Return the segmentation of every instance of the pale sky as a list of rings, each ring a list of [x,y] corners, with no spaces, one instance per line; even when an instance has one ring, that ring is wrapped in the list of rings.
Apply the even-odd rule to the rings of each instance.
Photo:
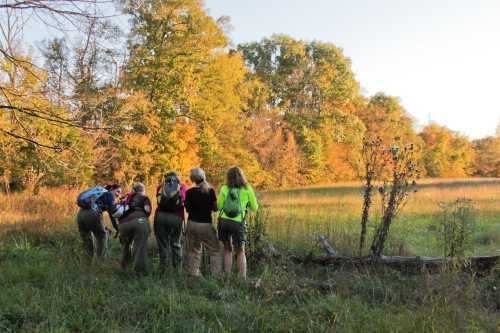
[[[432,121],[473,138],[478,138],[493,134],[500,119],[500,106],[497,101],[500,96],[500,0],[205,0],[205,6],[215,18],[225,15],[230,16],[233,28],[229,35],[234,44],[260,40],[273,34],[286,34],[296,38],[331,42],[344,50],[345,55],[351,58],[356,79],[360,82],[364,94],[368,96],[380,91],[399,97],[403,106],[416,118],[420,126]],[[33,22],[26,30],[27,40],[38,41],[55,37],[59,33],[37,27]],[[118,21],[127,29],[126,17],[117,17]]]
[[[500,0],[301,0],[205,0],[205,5],[211,15],[217,18],[222,15],[230,16],[233,28],[229,35],[234,43],[256,41],[276,33],[282,33],[297,38],[332,42],[343,49],[345,55],[352,59],[353,69],[365,95],[371,95],[380,91],[399,97],[404,107],[424,126],[429,120],[474,138],[492,135],[500,118],[500,107],[498,103],[500,92]]]

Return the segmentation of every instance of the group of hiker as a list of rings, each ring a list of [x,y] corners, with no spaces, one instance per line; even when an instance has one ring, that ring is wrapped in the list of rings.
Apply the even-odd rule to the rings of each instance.
[[[213,187],[207,182],[205,172],[200,168],[193,168],[190,173],[190,179],[193,185],[189,190],[175,171],[166,173],[156,191],[157,206],[154,215],[153,229],[158,249],[160,270],[164,272],[171,262],[173,268],[182,268],[183,257],[187,259],[186,268],[190,276],[201,276],[200,268],[202,253],[202,248],[206,250],[210,258],[210,274],[217,276],[221,274],[223,269],[227,273],[231,273],[233,261],[233,252],[236,256],[238,273],[242,278],[246,278],[246,256],[245,252],[246,220],[248,211],[256,212],[258,208],[257,199],[241,168],[233,167],[228,170],[226,182],[217,196]],[[86,254],[91,258],[95,255],[99,258],[105,257],[108,238],[110,231],[106,228],[103,217],[104,212],[108,213],[112,224],[120,240],[122,248],[121,267],[126,268],[132,265],[137,272],[146,272],[147,249],[150,232],[149,218],[153,210],[151,199],[147,196],[145,184],[136,182],[129,193],[122,195],[121,185],[115,184],[104,187],[97,186],[81,193],[76,200],[80,209],[77,215],[77,223]],[[183,256],[182,249],[183,237],[187,245],[187,254]],[[217,231],[212,217],[214,212],[218,212]]]

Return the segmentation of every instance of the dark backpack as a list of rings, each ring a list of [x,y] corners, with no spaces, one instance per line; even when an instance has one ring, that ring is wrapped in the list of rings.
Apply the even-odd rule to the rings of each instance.
[[[125,206],[124,212],[122,216],[118,218],[119,222],[124,223],[131,214],[135,212],[141,212],[148,216],[150,211],[146,211],[146,205],[151,206],[151,203],[148,197],[139,193],[128,194],[128,201],[124,202]]]
[[[176,212],[182,209],[183,205],[181,196],[180,191],[180,184],[176,177],[168,177],[163,183],[158,194],[158,206],[160,211],[169,212]]]
[[[97,207],[96,203],[97,199],[105,193],[108,191],[104,188],[100,186],[95,186],[97,187],[92,188],[80,193],[77,198],[76,202],[79,207],[85,209],[97,209]]]
[[[240,193],[240,189],[238,188],[230,188],[229,187],[227,196],[222,209],[226,216],[231,218],[235,218],[241,215],[242,215],[243,211],[241,206]]]

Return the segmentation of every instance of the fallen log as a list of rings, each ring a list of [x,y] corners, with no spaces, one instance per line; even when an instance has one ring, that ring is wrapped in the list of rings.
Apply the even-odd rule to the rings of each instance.
[[[326,253],[326,256],[329,257],[333,257],[337,256],[337,253],[333,248],[328,239],[324,236],[320,236],[319,235],[318,240],[319,243]]]
[[[312,258],[308,261],[327,266],[356,266],[379,265],[383,265],[409,271],[423,270],[432,271],[436,271],[445,266],[455,264],[466,270],[468,269],[479,272],[491,270],[494,266],[500,263],[500,256],[479,256],[471,257],[459,260],[448,257],[433,257],[413,256],[409,257],[393,256],[383,256],[379,257],[367,256],[357,256],[352,257],[348,256],[323,256],[325,257]]]
[[[326,255],[321,257],[310,257],[303,261],[328,266],[340,267],[343,266],[352,266],[359,267],[372,265],[389,267],[408,272],[426,271],[431,272],[436,272],[447,266],[454,267],[475,272],[484,272],[489,271],[498,264],[500,264],[500,255],[494,256],[475,256],[461,259],[449,257],[435,256],[437,257],[421,256],[382,256],[378,257],[374,256],[341,256],[335,251],[326,237],[320,236],[318,240],[321,246],[325,251]]]

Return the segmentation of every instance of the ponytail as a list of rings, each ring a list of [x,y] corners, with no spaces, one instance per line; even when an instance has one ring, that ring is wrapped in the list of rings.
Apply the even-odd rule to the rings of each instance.
[[[211,185],[205,180],[204,180],[196,185],[201,189],[202,193],[208,193],[211,187]]]
[[[206,180],[205,172],[200,168],[193,168],[191,171],[190,175],[190,179],[200,188],[203,193],[208,193],[209,189],[210,190],[211,186]]]

